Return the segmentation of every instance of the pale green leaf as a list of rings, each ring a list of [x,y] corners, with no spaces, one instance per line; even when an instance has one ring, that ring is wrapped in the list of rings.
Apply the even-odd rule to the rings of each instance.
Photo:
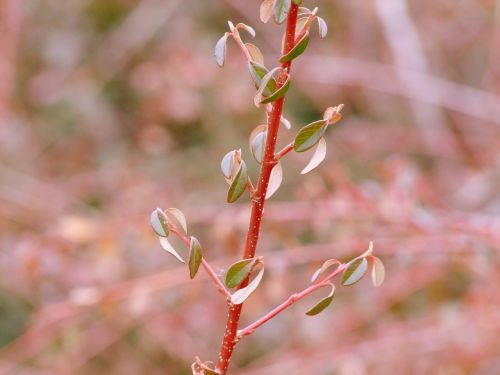
[[[328,26],[326,22],[323,18],[319,17],[316,18],[318,23],[319,34],[321,38],[325,38],[327,36],[328,30]]]
[[[264,274],[264,266],[259,271],[255,278],[245,287],[234,292],[231,297],[231,302],[236,305],[243,303],[255,290],[259,285],[261,281]]]
[[[254,99],[254,103],[257,107],[261,104],[264,99],[263,97],[264,93],[264,91],[268,85],[268,83],[274,80],[273,75],[275,73],[281,69],[280,67],[276,67],[266,73],[264,77],[261,79],[259,87],[255,95]]]
[[[256,36],[256,33],[254,29],[250,26],[243,23],[238,23],[236,26],[236,28],[240,28],[244,30],[250,34],[253,38]]]
[[[200,243],[195,237],[191,236],[190,242],[189,259],[188,263],[190,274],[190,278],[193,279],[198,271],[202,261],[202,248]]]
[[[327,124],[325,120],[320,120],[315,122],[314,122],[307,125],[300,130],[296,136],[294,142],[294,150],[297,152],[303,152],[308,150],[318,143],[324,134],[327,128]]]
[[[276,101],[281,98],[286,94],[288,90],[290,85],[290,80],[288,76],[286,80],[281,87],[274,92],[272,93],[268,96],[260,101],[260,104],[267,104]]]
[[[240,165],[239,169],[234,178],[232,182],[228,191],[227,200],[228,203],[232,203],[236,201],[245,191],[247,187],[248,176],[246,164],[243,160]]]
[[[257,134],[255,136],[252,141],[251,146],[251,152],[257,162],[260,163],[262,162],[264,155],[267,137],[267,132],[264,131]]]
[[[334,296],[335,290],[335,286],[331,284],[329,284],[331,288],[329,295],[321,300],[308,311],[307,310],[306,315],[312,316],[316,315],[320,313],[324,310],[332,303]]]
[[[269,71],[266,67],[258,62],[254,61],[248,61],[248,67],[249,71],[257,89],[261,88],[261,81],[266,75]],[[264,95],[269,95],[277,90],[277,86],[276,82],[273,78],[269,80],[263,92]]]
[[[250,258],[252,259],[247,259],[239,261],[230,266],[226,274],[225,283],[228,288],[234,288],[238,286],[244,280],[249,276],[256,262],[257,258]]]
[[[367,270],[368,264],[367,258],[359,258],[355,259],[349,263],[346,269],[344,270],[342,278],[342,284],[346,286],[352,285],[359,281],[363,277]]]
[[[280,63],[285,63],[290,61],[301,55],[304,52],[308,45],[309,41],[309,34],[307,31],[304,35],[295,45],[289,52],[280,58]]]
[[[283,23],[286,19],[288,15],[291,5],[291,0],[276,0],[274,4],[273,12],[274,14],[274,19],[277,24],[279,24]]]
[[[166,214],[160,208],[156,208],[151,214],[150,220],[152,228],[157,235],[161,237],[168,237],[169,233],[168,222]]]

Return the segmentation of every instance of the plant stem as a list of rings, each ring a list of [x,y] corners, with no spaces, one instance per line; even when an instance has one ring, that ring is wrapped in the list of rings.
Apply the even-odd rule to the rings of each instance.
[[[243,258],[250,258],[254,257],[258,240],[267,189],[271,172],[276,163],[275,154],[275,147],[285,98],[283,97],[274,103],[271,113],[268,120],[268,135],[257,187],[252,200],[252,209],[251,216],[247,233]],[[224,336],[221,347],[217,365],[217,369],[221,375],[225,375],[237,340],[236,336],[243,304],[238,305],[230,305]],[[286,53],[292,49],[294,45],[298,10],[298,6],[292,2],[291,8],[287,20],[286,33],[283,53]],[[282,67],[289,74],[291,66],[291,61],[281,65]],[[248,279],[240,285],[241,289],[247,285]]]
[[[238,332],[237,335],[238,339],[254,332],[254,330],[267,322],[284,310],[299,300],[319,289],[328,285],[329,285],[331,279],[337,275],[344,270],[346,265],[341,265],[333,272],[328,276],[319,282],[312,285],[300,292],[292,295],[285,301],[274,309],[253,323]]]

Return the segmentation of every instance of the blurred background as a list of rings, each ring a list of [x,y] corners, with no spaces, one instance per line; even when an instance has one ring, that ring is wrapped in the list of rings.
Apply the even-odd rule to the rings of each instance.
[[[248,198],[230,206],[224,202],[227,188],[218,166],[225,152],[241,147],[255,181],[257,168],[247,149],[249,131],[264,121],[264,113],[251,103],[255,91],[238,47],[230,40],[226,67],[217,68],[212,50],[230,20],[254,26],[268,66],[276,65],[283,27],[259,22],[259,1],[231,0],[1,0],[0,5],[0,374],[186,375],[196,354],[204,361],[216,359],[226,319],[226,306],[203,273],[190,282],[187,269],[163,251],[149,225],[149,214],[155,207],[178,207],[186,213],[191,233],[200,238],[206,257],[220,273],[240,256],[249,213]],[[368,277],[354,287],[340,287],[333,305],[314,319],[303,315],[321,294],[300,302],[238,344],[231,369],[232,375],[290,374],[347,375],[382,374],[496,375],[500,373],[500,152],[500,0],[304,0],[304,6],[317,7],[330,26],[327,39],[313,37],[306,53],[294,63],[291,89],[284,114],[292,123],[292,130],[281,129],[279,145],[290,142],[299,128],[320,117],[326,107],[344,103],[344,119],[327,132],[328,154],[324,163],[305,177],[299,174],[312,153],[289,155],[284,162],[284,183],[267,204],[259,252],[266,260],[267,272],[261,287],[246,303],[241,324],[248,324],[306,285],[315,269],[327,258],[347,259],[365,251],[371,239],[387,267],[387,280],[381,288],[373,288]]]

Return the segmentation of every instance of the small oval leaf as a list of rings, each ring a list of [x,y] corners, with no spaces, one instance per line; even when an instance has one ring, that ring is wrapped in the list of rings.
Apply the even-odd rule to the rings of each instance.
[[[223,158],[221,162],[221,169],[223,174],[226,179],[230,179],[232,176],[234,164],[234,156],[235,150],[228,152]]]
[[[225,62],[227,46],[227,39],[229,35],[230,34],[226,33],[217,41],[215,48],[215,56],[217,64],[221,67],[223,67]]]
[[[256,36],[256,33],[254,29],[250,26],[243,23],[238,23],[236,26],[236,28],[240,28],[244,30],[250,34],[253,38]]]
[[[202,260],[202,248],[199,242],[195,237],[191,236],[189,256],[189,260],[188,263],[190,274],[190,278],[193,279],[198,271]]]
[[[271,94],[260,102],[260,104],[267,104],[276,101],[284,96],[288,90],[290,85],[290,81],[289,77],[288,77],[283,85],[273,93]]]
[[[372,265],[372,270],[371,274],[372,278],[372,282],[375,287],[379,287],[383,282],[385,278],[385,267],[382,261],[378,257],[372,256],[370,258]]]
[[[185,263],[185,262],[182,258],[172,246],[166,237],[160,237],[160,243],[163,249],[171,254],[178,260],[183,263]]]
[[[268,199],[277,191],[281,184],[283,179],[283,174],[282,167],[280,162],[278,162],[273,168],[270,175],[268,187],[265,199]]]
[[[331,284],[330,283],[331,289],[331,290],[328,296],[324,298],[320,301],[308,311],[307,310],[306,315],[312,316],[316,315],[320,313],[324,310],[332,303],[334,296],[335,290],[335,286]]]
[[[311,171],[315,168],[325,159],[326,155],[326,142],[324,138],[322,137],[319,141],[316,149],[314,153],[306,167],[301,171],[301,174],[305,174]]]
[[[260,18],[263,23],[267,23],[273,14],[273,9],[274,1],[276,0],[265,0],[261,3],[260,10]]]
[[[248,67],[249,71],[257,89],[261,86],[261,82],[264,77],[269,71],[264,65],[259,63],[255,61],[248,61]],[[277,86],[276,82],[273,77],[267,84],[263,92],[264,95],[268,95],[277,90]]]
[[[156,208],[151,214],[150,220],[152,228],[157,235],[161,237],[168,237],[169,233],[168,222],[166,214],[160,208]]]
[[[264,131],[257,134],[254,138],[251,145],[251,152],[255,159],[259,164],[262,163],[262,162],[264,155],[267,137],[267,132]]]
[[[344,270],[342,278],[342,284],[346,286],[352,285],[359,281],[363,277],[367,270],[368,264],[367,258],[358,258],[350,262],[345,270]]]
[[[330,259],[326,261],[325,261],[321,267],[317,270],[315,272],[311,278],[311,283],[314,283],[322,273],[332,266],[336,264],[338,265],[342,264],[336,259]]]
[[[316,17],[318,24],[319,34],[321,38],[325,38],[327,36],[328,30],[328,26],[326,22],[323,18],[319,17]]]
[[[245,47],[246,47],[253,61],[254,61],[260,64],[264,65],[264,57],[262,53],[258,47],[251,43],[245,43]]]
[[[260,283],[264,274],[264,267],[262,267],[259,271],[255,278],[244,288],[238,290],[232,294],[231,298],[231,302],[236,305],[243,303],[249,296],[253,293]]]
[[[274,7],[273,6],[274,19],[277,24],[279,24],[283,23],[286,19],[288,15],[291,5],[291,0],[275,0]]]
[[[182,229],[185,235],[186,233],[187,235],[187,222],[185,216],[182,211],[176,208],[168,208],[165,212],[167,215],[171,223],[172,222],[178,228]]]
[[[307,48],[309,41],[309,34],[307,31],[304,35],[295,45],[289,52],[280,58],[280,63],[285,63],[291,61],[302,54],[305,50]]]
[[[275,79],[273,79],[273,74],[282,68],[276,67],[266,73],[264,77],[261,79],[259,87],[256,94],[255,95],[254,99],[254,103],[257,107],[261,104],[264,99],[263,98],[264,91],[268,85],[268,83]],[[277,89],[275,92],[278,91]]]
[[[227,200],[228,203],[232,203],[236,201],[244,192],[246,190],[248,178],[247,168],[245,162],[242,161],[239,169],[237,173],[232,182],[228,191]]]
[[[300,130],[296,136],[294,142],[294,150],[297,152],[303,152],[308,150],[314,146],[321,139],[325,132],[327,128],[327,124],[325,120],[321,120],[314,122],[307,125]]]
[[[237,262],[230,266],[226,274],[225,283],[228,288],[234,288],[238,286],[244,280],[249,276],[256,262],[257,258],[252,258],[250,259],[245,259]]]

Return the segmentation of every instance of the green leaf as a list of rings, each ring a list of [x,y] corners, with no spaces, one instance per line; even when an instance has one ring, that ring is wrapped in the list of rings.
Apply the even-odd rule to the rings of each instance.
[[[160,244],[164,250],[171,254],[172,255],[179,261],[182,263],[186,263],[185,262],[183,259],[172,246],[166,237],[160,237]]]
[[[280,63],[285,63],[290,61],[301,55],[304,52],[308,45],[309,41],[309,34],[308,32],[304,34],[304,35],[295,45],[289,52],[280,58]]]
[[[249,276],[256,262],[257,258],[250,258],[252,259],[247,259],[239,261],[230,266],[226,274],[225,283],[228,288],[234,288],[238,286],[244,280]]]
[[[308,150],[318,143],[321,138],[324,134],[327,128],[327,124],[325,120],[321,120],[314,122],[307,125],[300,130],[296,136],[294,142],[294,150],[297,152],[303,152]]]
[[[372,282],[375,287],[379,287],[383,282],[385,278],[385,267],[383,263],[379,258],[374,256],[370,256],[369,258],[371,262],[372,270],[371,274],[372,278]]]
[[[223,67],[225,62],[227,46],[227,39],[229,35],[230,34],[226,33],[217,41],[215,48],[215,56],[217,64],[221,67]]]
[[[280,67],[276,67],[266,73],[264,77],[261,79],[259,87],[254,97],[254,104],[258,107],[262,102],[265,89],[268,88],[268,83],[274,80],[273,75],[274,74],[282,68]],[[273,96],[273,93],[269,94]],[[278,91],[279,89],[275,90]]]
[[[286,19],[288,15],[291,5],[291,0],[276,0],[274,4],[273,12],[274,14],[274,19],[277,24],[279,24],[283,23]]]
[[[255,61],[248,61],[248,67],[249,71],[257,89],[260,89],[262,79],[269,73],[269,70],[263,65]],[[269,95],[277,90],[277,85],[275,79],[270,79],[263,91],[263,95]]]
[[[315,305],[308,311],[307,310],[306,315],[312,316],[316,315],[320,313],[328,307],[332,302],[334,297],[335,289],[334,285],[330,284],[331,288],[331,290],[328,296],[324,298]]]
[[[239,170],[234,178],[228,191],[227,200],[228,203],[233,203],[243,194],[246,189],[248,178],[247,168],[245,162],[242,160]]]
[[[184,234],[187,234],[187,222],[185,216],[183,212],[176,208],[169,208],[164,212],[167,214],[169,221],[175,225],[178,228],[183,230]]]
[[[359,281],[363,277],[367,270],[368,264],[367,258],[359,258],[355,259],[349,263],[346,269],[344,270],[342,278],[342,284],[346,286],[352,285]]]
[[[168,237],[169,233],[168,222],[166,214],[160,208],[156,208],[152,213],[150,219],[151,225],[154,231],[158,236],[163,237]]]
[[[260,104],[265,104],[270,103],[276,101],[284,96],[288,90],[290,85],[290,81],[289,77],[288,77],[284,84],[277,90],[276,91],[272,93],[264,99],[260,101]]]
[[[202,248],[199,242],[195,237],[191,236],[189,255],[189,259],[188,263],[190,274],[190,278],[193,279],[198,271],[201,263],[202,261]]]
[[[262,267],[259,271],[256,277],[244,288],[238,290],[232,294],[231,298],[231,302],[236,305],[243,303],[255,290],[257,288],[261,281],[264,273],[264,267]]]
[[[303,1],[304,0],[293,0],[293,3],[300,6]]]

